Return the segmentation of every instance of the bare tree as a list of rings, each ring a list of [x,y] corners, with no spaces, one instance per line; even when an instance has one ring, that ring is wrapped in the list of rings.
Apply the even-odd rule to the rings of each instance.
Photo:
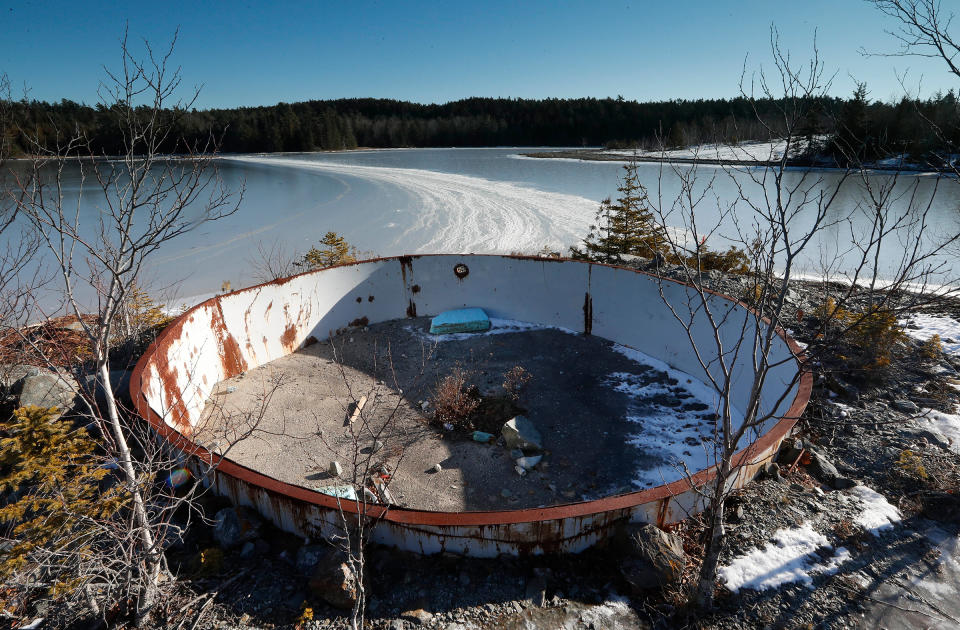
[[[156,604],[163,561],[161,535],[168,524],[165,511],[157,512],[141,457],[151,448],[150,441],[122,411],[110,380],[111,354],[123,309],[152,254],[166,244],[205,223],[226,217],[237,209],[243,193],[225,190],[215,162],[219,139],[211,134],[203,146],[189,145],[176,135],[180,120],[197,99],[198,89],[181,98],[181,70],[171,64],[176,35],[166,49],[157,53],[147,42],[142,60],[132,52],[126,33],[121,42],[121,66],[116,72],[107,71],[108,78],[99,91],[103,106],[112,112],[125,152],[114,160],[94,152],[92,140],[79,131],[57,130],[56,147],[49,148],[36,139],[31,151],[36,155],[27,173],[16,172],[13,198],[17,208],[36,230],[55,269],[62,298],[90,341],[93,363],[102,393],[103,409],[89,409],[100,431],[104,448],[113,456],[131,508],[128,529],[115,537],[127,555],[128,593],[136,602],[135,618],[143,623]],[[65,189],[67,175],[79,173],[81,194],[71,197]],[[94,200],[98,219],[85,218],[82,205],[89,195]],[[92,310],[96,317],[83,317]]]
[[[742,81],[743,96],[752,102],[758,96],[778,103],[779,121],[762,123],[779,146],[757,164],[706,170],[697,164],[671,164],[664,149],[657,194],[650,196],[659,229],[666,236],[673,266],[660,269],[660,295],[689,342],[705,380],[715,393],[714,422],[709,446],[716,476],[703,486],[687,478],[704,500],[707,536],[696,596],[701,606],[712,606],[719,559],[725,539],[724,503],[757,455],[749,445],[773,423],[797,384],[799,373],[784,380],[782,367],[796,359],[778,352],[779,334],[797,313],[789,304],[790,287],[807,259],[837,233],[837,252],[822,253],[820,274],[834,304],[827,320],[845,308],[856,315],[841,322],[846,331],[867,324],[876,316],[894,317],[933,297],[934,287],[956,282],[944,253],[960,239],[960,229],[929,235],[934,190],[925,196],[918,180],[902,182],[897,175],[880,180],[861,168],[831,172],[792,168],[791,157],[802,140],[801,127],[811,105],[827,92],[830,82],[816,48],[809,62],[797,66],[779,44],[776,31],[771,31],[774,76],[760,72],[750,81]],[[710,289],[709,244],[721,239],[735,244],[751,255],[750,273],[741,277],[742,299],[750,303],[749,311],[719,297]],[[716,191],[717,177],[726,177],[736,191],[736,199],[724,201]],[[860,190],[859,203],[839,202],[840,194]],[[681,290],[662,281],[666,272],[687,284]],[[830,351],[826,342],[809,346],[807,354]],[[676,193],[667,193],[666,179],[680,183]],[[891,258],[889,245],[898,245],[898,256]]]
[[[880,11],[898,22],[898,28],[887,32],[901,44],[899,50],[893,53],[862,52],[870,55],[916,57],[941,59],[950,73],[960,79],[960,39],[952,33],[955,15],[952,11],[944,10],[941,0],[867,0]],[[934,122],[918,111],[920,116],[931,129],[944,146],[946,155],[946,167],[956,175],[960,175],[960,163],[949,155],[956,152],[956,148],[948,140],[948,135]],[[938,164],[938,168],[943,168],[943,164]]]
[[[899,56],[911,56],[942,59],[946,63],[948,71],[960,78],[960,40],[956,39],[950,32],[954,16],[953,12],[944,11],[941,0],[867,0],[879,10],[899,22],[898,28],[888,32],[900,43],[900,50],[892,55]]]
[[[248,266],[252,269],[254,280],[261,283],[269,282],[273,280],[290,276],[301,271],[296,263],[299,257],[288,251],[281,241],[277,240],[266,246],[262,241],[257,243],[257,253],[247,260]]]
[[[321,440],[334,460],[326,463],[317,461],[317,468],[326,470],[333,481],[342,485],[332,486],[330,491],[337,497],[339,521],[338,531],[326,539],[344,560],[353,575],[357,594],[351,613],[350,623],[353,630],[365,627],[367,596],[365,585],[366,550],[375,529],[392,506],[399,503],[390,488],[402,468],[407,442],[422,438],[405,420],[404,390],[416,388],[433,353],[433,347],[422,345],[419,371],[406,383],[402,384],[394,366],[391,348],[388,344],[381,359],[375,343],[373,354],[372,385],[360,390],[345,368],[343,350],[336,347],[337,336],[329,338],[340,380],[347,393],[348,404],[343,406],[345,418],[343,434],[338,438],[324,432],[319,418],[315,434]],[[345,463],[342,467],[337,457],[343,457]]]

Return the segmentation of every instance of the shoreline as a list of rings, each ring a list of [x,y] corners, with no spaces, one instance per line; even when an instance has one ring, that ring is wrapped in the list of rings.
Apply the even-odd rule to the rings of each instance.
[[[284,152],[220,153],[198,156],[202,159],[219,160],[229,160],[244,156],[286,156],[386,151],[403,151],[449,149],[518,149],[517,157],[531,159],[554,159],[593,162],[605,162],[626,163],[633,161],[640,163],[665,164],[685,164],[711,166],[734,166],[758,168],[774,168],[782,163],[778,160],[760,160],[695,157],[676,157],[649,155],[634,155],[609,153],[607,149],[572,149],[565,147],[530,147],[510,146],[472,147],[359,147],[347,149]],[[824,163],[811,163],[793,160],[784,165],[785,170],[797,170],[802,169],[824,172],[849,172],[858,170],[916,175],[956,175],[957,170],[947,167],[942,168],[922,167],[912,163],[900,165],[865,164],[860,167],[832,165]],[[127,158],[123,155],[105,155],[101,156],[70,156],[63,159],[70,161],[89,161],[94,160],[121,161]],[[56,159],[49,156],[20,156],[6,158],[7,163],[27,163],[44,159],[51,160]],[[183,154],[158,154],[153,157],[157,160],[186,160],[191,158]],[[536,151],[522,152],[530,148],[547,149]]]
[[[697,158],[641,155],[612,154],[603,149],[584,149],[582,150],[567,150],[520,153],[522,157],[534,159],[565,159],[569,160],[626,163],[632,161],[643,163],[678,164],[692,164],[716,166],[737,166],[771,168],[781,165],[780,160],[750,160],[695,157]],[[865,171],[875,171],[911,174],[941,174],[945,175],[956,173],[953,169],[948,168],[936,169],[928,167],[918,168],[911,164],[900,165],[866,164],[861,167]],[[860,169],[853,166],[846,167],[835,165],[808,163],[797,161],[787,161],[785,168],[790,170],[805,169],[820,171],[852,171]]]

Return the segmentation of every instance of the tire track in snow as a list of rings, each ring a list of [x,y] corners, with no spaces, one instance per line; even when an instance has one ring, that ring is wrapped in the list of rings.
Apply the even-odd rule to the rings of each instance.
[[[281,158],[241,156],[227,158],[236,161],[296,168],[350,176],[399,188],[413,198],[411,223],[398,226],[398,233],[381,254],[444,252],[501,253],[513,251],[534,252],[545,246],[560,250],[578,242],[586,235],[596,212],[597,202],[575,195],[547,192],[510,183],[470,176],[415,169],[364,166]]]

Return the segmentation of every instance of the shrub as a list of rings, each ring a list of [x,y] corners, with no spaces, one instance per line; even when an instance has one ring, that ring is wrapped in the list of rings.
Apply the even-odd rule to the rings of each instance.
[[[0,425],[4,437],[0,442],[0,489],[8,499],[0,511],[0,520],[9,527],[10,543],[0,555],[0,576],[6,583],[19,582],[13,578],[18,575],[23,583],[46,584],[52,596],[69,596],[87,583],[91,575],[84,567],[98,561],[103,526],[125,505],[125,499],[114,484],[105,483],[109,470],[95,454],[95,443],[84,428],[74,429],[69,421],[57,418],[57,409],[28,406],[17,409],[9,421]]]
[[[696,253],[678,261],[688,267],[705,271],[717,271],[734,274],[748,274],[751,268],[751,259],[748,253],[743,249],[733,246],[724,251],[712,250],[703,245],[699,249],[699,260]]]
[[[517,365],[504,373],[503,388],[511,399],[515,401],[519,399],[522,392],[533,377],[526,369],[519,365]]]
[[[874,367],[884,367],[890,364],[894,347],[907,339],[905,332],[899,324],[897,314],[885,308],[873,306],[862,313],[858,313],[849,325],[849,334],[855,344],[866,351],[868,356],[872,358]]]
[[[897,344],[904,342],[907,338],[895,312],[888,308],[872,305],[858,312],[848,310],[836,304],[832,298],[828,297],[815,310],[815,316],[823,322],[824,327],[839,326],[844,336],[845,340],[858,348],[863,359],[862,363],[867,367],[885,367],[890,364],[893,351]]]
[[[921,344],[919,351],[922,358],[930,360],[937,360],[943,353],[943,346],[941,338],[938,334],[934,334],[931,338]]]
[[[897,465],[901,472],[909,476],[923,480],[927,480],[929,476],[924,466],[920,457],[911,450],[903,450],[900,454]]]
[[[169,324],[175,317],[165,312],[163,304],[156,303],[150,295],[135,282],[131,286],[122,306],[118,311],[114,333],[114,343],[122,343],[147,331],[157,333]],[[225,282],[225,291],[230,291],[229,282]]]
[[[209,547],[200,551],[196,558],[195,565],[195,572],[197,577],[211,577],[217,575],[222,571],[225,559],[225,555],[222,549],[218,547]]]
[[[431,403],[434,409],[435,419],[439,424],[451,424],[455,429],[464,430],[473,430],[471,416],[480,404],[480,399],[475,387],[468,386],[468,373],[463,367],[458,365],[451,372],[439,382],[433,393]]]

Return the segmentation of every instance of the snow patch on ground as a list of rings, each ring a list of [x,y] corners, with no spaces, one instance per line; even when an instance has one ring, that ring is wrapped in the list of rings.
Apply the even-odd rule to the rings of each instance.
[[[847,490],[848,496],[859,500],[862,506],[862,511],[855,522],[876,537],[882,532],[893,528],[894,524],[898,523],[903,519],[900,511],[886,500],[883,496],[867,486],[859,485]]]
[[[832,555],[823,560],[822,551],[833,548],[826,537],[815,530],[808,521],[798,527],[778,530],[770,543],[736,558],[728,565],[720,567],[718,571],[727,588],[734,592],[744,588],[760,591],[799,581],[812,589],[814,575],[832,575],[838,572],[842,565],[852,559],[850,551],[844,547],[837,548]],[[891,527],[902,519],[900,512],[881,495],[868,487],[860,485],[847,491],[848,500],[857,500],[862,509],[855,522],[875,536]]]
[[[612,349],[628,358],[638,367],[634,371],[610,373],[605,382],[610,388],[629,396],[626,420],[638,428],[627,439],[643,453],[634,472],[633,483],[637,488],[647,488],[682,479],[686,470],[693,472],[709,467],[713,462],[712,436],[714,427],[713,414],[717,407],[718,398],[713,388],[686,373],[672,368],[666,363],[635,349],[614,343]],[[404,327],[409,333],[429,343],[463,340],[480,335],[494,335],[552,329],[575,335],[576,331],[556,326],[490,317],[491,328],[484,332],[434,335],[413,326]],[[742,421],[743,414],[734,409],[735,421]]]
[[[960,594],[960,583],[956,579],[960,574],[960,537],[951,534],[938,528],[926,532],[927,538],[935,547],[939,554],[935,562],[935,568],[927,573],[912,578],[911,582],[916,586],[921,586],[927,591],[956,603]]]
[[[629,158],[635,154],[642,158],[688,159],[719,160],[735,162],[748,162],[755,161],[764,162],[781,160],[788,146],[785,139],[775,139],[768,141],[750,141],[737,144],[723,143],[708,143],[667,150],[642,151],[630,149],[608,150],[603,153],[614,156],[623,156]],[[801,152],[805,147],[805,140],[794,138],[791,149],[791,156]],[[822,142],[827,136],[820,136],[816,139]]]
[[[923,409],[923,413],[918,420],[921,424],[925,424],[951,441],[951,449],[955,452],[960,453],[960,414],[949,414],[932,409]]]
[[[810,588],[813,584],[812,574],[834,574],[842,564],[851,558],[849,551],[841,546],[827,561],[819,562],[820,556],[816,553],[820,548],[833,549],[826,537],[814,530],[810,523],[806,522],[796,528],[777,530],[771,543],[767,543],[762,549],[756,549],[733,560],[729,565],[720,567],[719,574],[728,589],[735,593],[744,588],[759,591],[777,587],[788,583],[801,582]]]
[[[905,326],[905,331],[908,336],[921,341],[927,341],[935,334],[940,336],[944,351],[949,354],[960,354],[960,323],[949,317],[924,314],[915,314],[900,322]]]
[[[584,610],[581,621],[585,627],[594,627],[599,628],[610,627],[611,622],[615,622],[619,618],[629,618],[633,613],[629,599],[619,595],[614,594],[603,603]]]
[[[765,161],[780,160],[786,147],[786,141],[777,140],[769,142],[761,141],[749,142],[733,145],[723,143],[694,145],[688,147],[662,151],[635,151],[638,157],[649,158],[698,159],[738,161]],[[634,154],[634,150],[611,150],[604,152],[611,155],[622,155],[628,158]]]
[[[647,457],[638,465],[633,482],[637,487],[646,488],[684,478],[684,470],[692,472],[709,467],[713,462],[714,450],[712,444],[714,426],[713,415],[718,407],[718,396],[713,388],[685,373],[672,368],[666,363],[630,347],[614,344],[613,349],[636,363],[654,369],[635,373],[619,372],[610,375],[607,383],[613,389],[629,396],[627,420],[637,426],[637,431],[629,436],[629,442],[642,450]],[[734,409],[735,422],[741,422],[743,414]]]

